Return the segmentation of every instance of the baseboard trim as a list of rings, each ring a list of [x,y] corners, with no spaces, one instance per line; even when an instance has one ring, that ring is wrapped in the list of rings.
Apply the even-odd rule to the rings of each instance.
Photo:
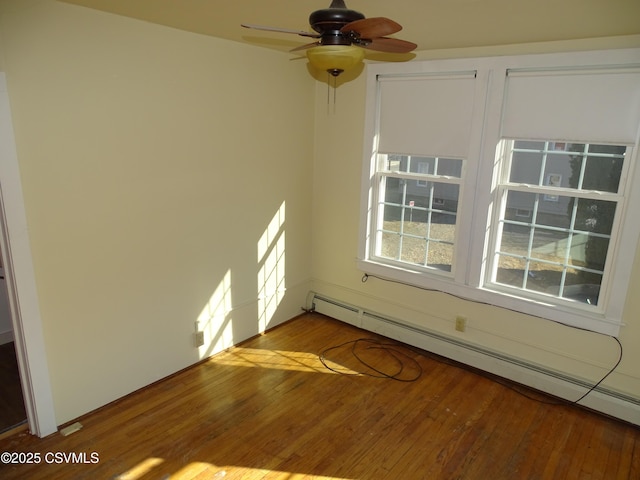
[[[534,363],[436,332],[400,319],[393,318],[314,292],[310,292],[307,299],[307,308],[360,328],[385,336],[487,372],[530,387],[569,401],[574,401],[582,396],[592,385],[589,381],[562,373]],[[581,401],[579,405],[640,426],[640,399],[599,385]]]

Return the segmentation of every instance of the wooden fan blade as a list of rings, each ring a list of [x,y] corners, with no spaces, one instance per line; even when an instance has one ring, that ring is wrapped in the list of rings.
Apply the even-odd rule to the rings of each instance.
[[[359,45],[364,48],[372,50],[390,53],[407,53],[412,51],[417,48],[417,44],[399,39],[382,37],[373,39],[371,41],[368,45]]]
[[[320,42],[315,42],[307,44],[291,49],[290,52],[294,52],[308,49],[320,45]]]
[[[402,26],[394,21],[384,17],[374,17],[354,21],[347,24],[341,28],[341,32],[345,32],[354,31],[359,34],[361,38],[372,39],[387,36],[402,30]]]
[[[276,32],[283,33],[287,33],[296,34],[302,36],[314,38],[320,38],[320,34],[309,32],[283,28],[266,26],[249,24],[241,24],[241,26],[245,28]]]

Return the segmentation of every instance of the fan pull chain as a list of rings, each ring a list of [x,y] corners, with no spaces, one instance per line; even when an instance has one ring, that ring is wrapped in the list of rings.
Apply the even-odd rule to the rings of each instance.
[[[335,114],[336,109],[336,105],[337,77],[330,74],[328,70],[327,77],[327,112]],[[330,103],[331,94],[331,90],[333,86],[333,112],[331,112],[330,107],[331,101]]]
[[[330,98],[330,78],[331,76],[329,72],[327,70],[327,113],[331,113],[329,112]]]
[[[333,112],[335,115],[336,107],[337,87],[337,76],[334,76],[333,79]]]

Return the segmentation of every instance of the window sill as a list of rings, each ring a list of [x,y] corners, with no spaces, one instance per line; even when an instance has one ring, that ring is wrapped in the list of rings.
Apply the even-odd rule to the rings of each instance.
[[[582,309],[544,302],[536,299],[521,297],[508,292],[457,283],[452,279],[442,276],[427,274],[370,260],[357,259],[357,267],[368,275],[388,281],[420,289],[440,292],[457,297],[463,300],[490,305],[561,324],[574,328],[617,337],[622,324],[620,319],[613,319],[600,312],[588,312]]]

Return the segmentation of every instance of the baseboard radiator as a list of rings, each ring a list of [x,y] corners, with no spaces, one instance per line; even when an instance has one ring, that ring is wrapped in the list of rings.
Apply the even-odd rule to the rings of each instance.
[[[317,292],[309,292],[306,308],[352,325],[430,352],[570,401],[580,398],[593,384],[586,380],[570,376],[527,361],[432,331],[403,320],[393,318],[329,297]],[[640,399],[601,386],[599,386],[578,403],[583,406],[640,426]]]

